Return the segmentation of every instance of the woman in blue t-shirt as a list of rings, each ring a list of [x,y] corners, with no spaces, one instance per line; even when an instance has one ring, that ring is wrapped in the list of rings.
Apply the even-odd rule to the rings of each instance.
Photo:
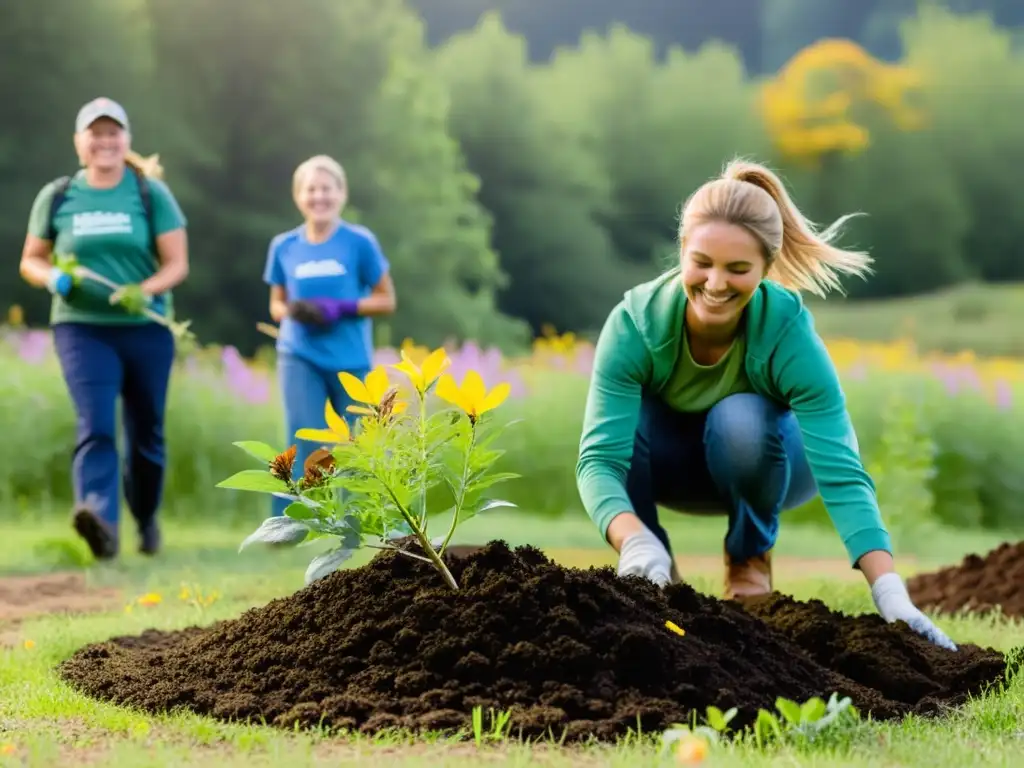
[[[318,155],[302,163],[293,174],[293,197],[306,222],[273,238],[270,244],[263,280],[270,285],[270,316],[281,325],[277,343],[277,368],[285,411],[286,445],[297,445],[293,476],[300,477],[305,459],[317,446],[294,438],[296,431],[303,428],[325,428],[324,405],[329,398],[335,411],[351,421],[346,411],[351,402],[337,377],[343,370],[362,380],[372,367],[373,350],[371,316],[392,314],[397,303],[388,263],[375,236],[367,229],[340,219],[348,194],[347,179],[342,167],[330,157]],[[275,496],[271,506],[275,516],[281,515],[288,502]]]

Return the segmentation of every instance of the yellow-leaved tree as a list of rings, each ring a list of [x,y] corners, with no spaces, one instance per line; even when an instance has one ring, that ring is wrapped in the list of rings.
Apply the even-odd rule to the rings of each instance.
[[[887,120],[901,130],[917,130],[925,125],[925,113],[913,102],[923,82],[923,74],[917,69],[883,62],[874,58],[853,41],[842,39],[823,39],[801,50],[770,80],[763,85],[760,96],[761,113],[774,146],[785,161],[820,168],[822,163],[843,154],[855,154],[870,143],[870,126],[880,120]]]

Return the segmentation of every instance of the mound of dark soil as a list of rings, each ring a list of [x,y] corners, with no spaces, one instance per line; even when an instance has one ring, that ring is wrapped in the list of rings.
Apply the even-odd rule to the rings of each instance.
[[[752,723],[759,708],[773,709],[778,695],[800,701],[837,691],[880,719],[933,711],[937,702],[957,702],[1005,676],[1007,666],[1001,653],[965,645],[959,654],[930,647],[903,626],[882,627],[876,617],[849,618],[783,599],[763,602],[750,613],[738,604],[703,596],[684,584],[662,591],[640,578],[618,578],[612,568],[582,570],[559,567],[534,548],[493,543],[448,563],[462,589],[453,593],[427,564],[388,552],[363,567],[340,571],[296,593],[207,628],[165,633],[152,630],[85,647],[60,666],[69,683],[94,697],[155,712],[181,707],[218,718],[263,720],[281,727],[323,725],[372,732],[391,727],[450,731],[470,726],[474,706],[512,711],[512,735],[610,740],[640,726],[646,733],[686,721],[695,709],[701,717],[708,705],[739,708],[736,727]],[[682,637],[665,627],[667,619],[686,630]]]
[[[973,554],[966,556],[959,565],[946,567],[930,573],[919,574],[907,580],[908,592],[919,607],[946,613],[955,613],[962,610],[982,614],[1000,609],[1008,617],[1024,617],[1024,542],[1002,544],[983,557]]]
[[[878,615],[847,616],[833,611],[820,601],[801,602],[777,593],[766,597],[748,600],[744,607],[811,656],[817,663],[875,692],[883,699],[911,706],[917,714],[936,713],[960,704],[1001,676],[1009,677],[1016,668],[1007,671],[1007,660],[1000,654],[971,645],[958,645],[958,652],[952,653],[935,645],[907,629],[905,625],[888,624]]]

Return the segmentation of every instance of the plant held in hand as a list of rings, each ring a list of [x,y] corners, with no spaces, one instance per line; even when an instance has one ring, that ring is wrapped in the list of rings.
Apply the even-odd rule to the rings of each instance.
[[[451,364],[444,350],[438,348],[419,367],[403,353],[401,362],[391,367],[408,377],[416,407],[399,398],[399,390],[390,383],[386,366],[378,366],[362,381],[347,373],[338,374],[343,387],[356,404],[347,410],[361,415],[354,431],[327,401],[324,412],[326,429],[300,429],[295,436],[324,446],[308,456],[300,479],[293,480],[294,446],[282,453],[260,442],[238,442],[234,444],[266,464],[266,470],[244,470],[219,483],[217,487],[271,493],[292,500],[283,517],[271,517],[243,541],[239,551],[257,542],[296,545],[336,536],[338,545],[313,559],[304,575],[307,584],[336,570],[361,546],[386,550],[431,563],[454,590],[459,586],[441,558],[459,524],[487,510],[516,506],[508,501],[487,498],[484,493],[492,485],[519,475],[492,471],[493,465],[504,453],[490,446],[508,425],[495,424],[490,416],[509,397],[510,385],[501,383],[488,392],[478,372],[469,371],[460,387],[444,370]],[[428,534],[428,518],[439,508],[448,508],[453,517],[445,535],[432,540]],[[452,407],[430,408],[432,396]],[[418,552],[408,546],[410,539],[419,545]]]

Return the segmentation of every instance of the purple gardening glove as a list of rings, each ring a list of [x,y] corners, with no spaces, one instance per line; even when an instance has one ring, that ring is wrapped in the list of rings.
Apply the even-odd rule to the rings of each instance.
[[[354,317],[358,315],[358,301],[350,299],[315,298],[290,302],[289,307],[289,315],[294,319],[303,324],[325,326],[333,323],[344,317]]]

